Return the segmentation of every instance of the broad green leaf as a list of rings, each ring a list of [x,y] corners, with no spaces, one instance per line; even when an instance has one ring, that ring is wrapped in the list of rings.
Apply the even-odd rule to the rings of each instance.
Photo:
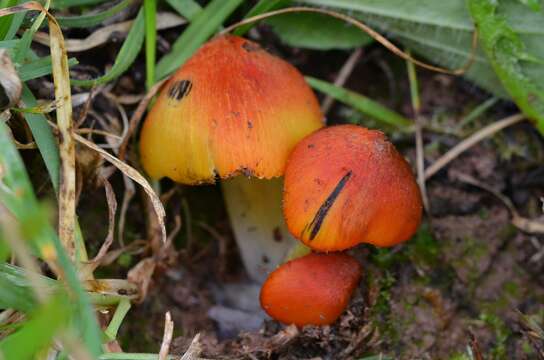
[[[411,125],[413,123],[397,113],[378,103],[362,95],[327,82],[325,81],[310,77],[305,77],[306,80],[310,86],[319,91],[324,93],[364,114],[371,116],[377,120],[390,125],[400,128],[405,128]]]
[[[56,16],[57,20],[62,27],[75,28],[82,28],[91,27],[100,24],[105,20],[120,12],[133,2],[135,0],[123,0],[110,8],[104,11],[93,14],[86,14],[78,16]]]
[[[65,294],[60,294],[50,299],[47,303],[35,309],[30,316],[29,320],[23,323],[22,327],[12,334],[0,341],[0,353],[4,359],[16,359],[20,360],[33,359],[36,354],[51,344],[52,340],[61,330],[67,326],[70,318],[70,312],[68,311],[70,304]]]
[[[248,18],[259,15],[263,13],[285,7],[291,4],[291,0],[260,0],[245,16],[244,18]],[[235,35],[242,36],[253,27],[257,23],[252,23],[244,25],[239,27],[233,32]]]
[[[132,65],[141,49],[144,41],[145,28],[144,13],[141,9],[134,21],[126,39],[121,48],[119,53],[116,58],[112,67],[106,74],[98,78],[90,80],[82,80],[72,79],[71,82],[74,86],[90,87],[97,85],[106,83],[115,79],[121,75]]]
[[[491,64],[502,83],[513,99],[527,117],[536,122],[539,130],[544,134],[544,82],[540,82],[528,75],[523,66],[523,62],[531,58],[534,54],[529,54],[523,41],[502,16],[497,14],[497,3],[492,0],[467,0],[471,14],[479,30],[479,38]]]
[[[472,35],[474,28],[464,0],[449,0],[445,1],[427,0],[412,1],[398,0],[298,0],[302,4],[328,8],[354,16],[379,31],[401,42],[428,60],[450,68],[458,68],[465,64],[471,52]],[[509,24],[520,37],[534,56],[544,59],[544,9],[537,13],[515,0],[504,0],[499,2],[499,12],[505,16]],[[509,97],[494,72],[484,53],[479,48],[473,65],[464,76],[493,93],[502,97]],[[540,83],[544,83],[544,66],[524,62],[523,67],[529,77]]]
[[[202,11],[202,7],[194,0],[166,0],[167,3],[183,17],[191,21]]]
[[[365,46],[373,41],[373,39],[355,27],[340,20],[323,14],[307,13],[289,13],[270,18],[266,22],[271,25],[274,31],[285,44],[295,47],[320,50],[341,49],[347,49]]]
[[[166,54],[159,62],[157,66],[157,74],[156,79],[159,80],[165,78],[173,72],[181,65],[209,38],[244,0],[212,0],[194,19],[172,46],[170,53]]]

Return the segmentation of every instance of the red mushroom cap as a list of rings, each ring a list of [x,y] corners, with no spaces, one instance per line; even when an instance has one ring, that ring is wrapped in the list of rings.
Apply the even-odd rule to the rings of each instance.
[[[360,264],[352,257],[342,253],[326,254],[313,253],[285,263],[269,275],[261,290],[260,297],[261,307],[273,318],[285,324],[294,324],[298,326],[311,325],[325,325],[333,323],[341,314],[347,306],[352,293],[360,279],[362,271]]]
[[[371,130],[353,125],[340,125],[322,129],[308,136],[297,145],[289,157],[285,173],[283,210],[288,228],[292,234],[311,248],[318,251],[334,251],[346,249],[361,243],[368,243],[383,247],[395,245],[408,239],[414,234],[421,221],[422,211],[422,202],[420,192],[409,165],[380,131]]]

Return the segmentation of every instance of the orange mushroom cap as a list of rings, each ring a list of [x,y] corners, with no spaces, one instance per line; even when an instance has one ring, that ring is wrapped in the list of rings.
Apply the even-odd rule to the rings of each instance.
[[[360,264],[353,257],[340,253],[323,254],[313,253],[283,264],[269,275],[262,287],[260,295],[261,307],[273,318],[285,324],[294,324],[298,326],[311,325],[325,325],[333,323],[341,314],[347,306],[352,293],[360,279],[362,271]]]
[[[420,192],[409,165],[380,131],[372,130],[353,125],[339,125],[320,130],[302,140],[294,149],[288,160],[285,174],[283,211],[289,231],[308,246],[316,251],[333,251],[346,249],[361,243],[368,243],[383,247],[391,246],[409,239],[415,232],[420,223],[422,214],[422,202]]]
[[[146,119],[142,129],[140,149],[142,163],[146,171],[154,178],[169,177],[175,181],[187,184],[214,183],[216,174],[224,179],[241,173],[261,178],[270,178],[283,175],[285,164],[288,154],[300,139],[322,126],[322,115],[316,97],[299,72],[287,62],[266,52],[258,44],[236,36],[228,35],[215,38],[199,49],[168,81]]]

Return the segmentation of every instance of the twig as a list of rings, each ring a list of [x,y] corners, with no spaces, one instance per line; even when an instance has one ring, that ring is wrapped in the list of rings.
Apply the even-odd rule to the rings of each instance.
[[[131,137],[134,132],[137,128],[146,109],[148,104],[158,91],[167,79],[163,79],[165,80],[160,81],[150,88],[150,89],[143,99],[139,103],[130,120],[128,129],[125,134],[122,142],[119,147],[118,155],[120,160],[124,160],[126,155],[126,148]]]
[[[355,66],[359,60],[363,52],[361,48],[354,51],[349,57],[344,64],[340,70],[336,79],[333,85],[339,86],[343,86],[346,82],[351,74]],[[322,113],[326,115],[334,103],[335,99],[328,94],[321,106]]]
[[[410,86],[410,91],[412,103],[412,106],[415,118],[415,131],[416,153],[416,158],[417,180],[420,189],[425,210],[428,214],[430,213],[428,196],[427,195],[425,178],[424,173],[424,149],[423,145],[422,122],[420,114],[421,104],[419,94],[417,75],[415,67],[413,63],[407,61],[407,68]],[[410,54],[409,50],[407,53]]]
[[[473,63],[475,59],[475,55],[478,39],[476,29],[473,33],[472,40],[472,48],[466,63],[461,67],[455,70],[451,70],[436,66],[431,65],[416,59],[402,51],[382,35],[371,28],[362,22],[350,16],[337,12],[329,10],[317,8],[299,6],[297,7],[291,7],[268,12],[242,20],[226,28],[219,35],[227,34],[237,27],[259,21],[271,17],[282,14],[300,12],[318,13],[330,16],[339,19],[352,25],[366,33],[396,55],[419,66],[436,72],[455,75],[463,75]]]
[[[486,138],[507,127],[511,126],[524,120],[525,116],[522,114],[518,113],[495,122],[479,130],[458,144],[443,155],[425,170],[425,179],[427,180],[430,178],[462,153],[479,142]]]
[[[170,312],[166,312],[165,317],[165,325],[163,339],[160,349],[159,356],[159,360],[167,360],[170,347],[173,335],[174,324],[171,318]]]
[[[457,179],[463,182],[482,189],[492,194],[500,200],[509,210],[512,218],[511,223],[516,227],[524,232],[531,233],[544,234],[544,222],[528,219],[520,215],[516,208],[514,206],[509,198],[469,175],[455,171],[451,174]]]

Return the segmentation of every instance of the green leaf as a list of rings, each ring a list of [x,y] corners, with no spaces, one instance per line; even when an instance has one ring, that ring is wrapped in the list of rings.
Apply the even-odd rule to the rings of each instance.
[[[10,250],[3,237],[4,236],[1,228],[0,231],[0,263],[6,261],[10,255]],[[0,292],[2,291],[0,288]]]
[[[0,41],[0,48],[8,49],[12,49],[16,47],[19,40],[18,39],[16,40],[6,40]]]
[[[110,0],[54,0],[52,6],[53,8],[57,9],[87,5],[93,5],[103,3]]]
[[[368,98],[362,95],[346,89],[334,85],[325,81],[310,77],[305,77],[308,84],[316,90],[324,93],[364,114],[371,116],[377,120],[390,125],[400,128],[405,128],[413,124],[412,122],[399,114]]]
[[[191,21],[202,11],[202,7],[194,0],[166,0],[169,5],[175,10],[183,17]]]
[[[28,113],[23,113],[24,117],[31,131],[49,174],[53,187],[58,192],[59,181],[60,161],[58,145],[46,117],[42,114]],[[32,107],[37,106],[37,102],[30,90],[26,85],[23,85],[22,99],[27,107]]]
[[[506,21],[503,17],[497,14],[497,2],[492,0],[467,0],[470,12],[479,30],[479,38],[491,64],[502,83],[513,99],[527,117],[535,121],[540,132],[544,134],[544,83],[532,77],[524,70],[523,61],[534,56],[531,54],[527,54],[524,42],[512,27]]]
[[[17,360],[33,359],[35,354],[47,347],[60,330],[67,326],[70,318],[68,309],[70,304],[65,294],[59,294],[51,299],[45,304],[41,306],[32,313],[29,320],[25,322],[21,328],[14,333],[3,339],[0,343],[0,353],[4,359],[19,359]]]
[[[446,1],[426,0],[413,1],[397,0],[300,0],[302,4],[328,8],[342,12],[355,17],[382,33],[392,37],[428,60],[450,68],[458,68],[465,64],[471,52],[472,35],[474,28],[464,0],[450,0]],[[520,36],[534,55],[544,59],[544,12],[535,13],[515,0],[499,1],[499,12],[504,15],[511,26]],[[480,48],[476,54],[475,62],[464,76],[493,93],[504,98],[508,95],[492,68],[490,63]],[[522,65],[527,74],[538,83],[544,83],[544,66],[526,63]]]
[[[179,38],[176,40],[172,46],[171,52],[164,56],[159,62],[157,66],[157,80],[163,79],[172,73],[180,66],[212,35],[232,12],[244,1],[242,0],[212,0],[194,19]]]
[[[541,0],[519,0],[521,3],[527,6],[533,11],[537,12],[541,10]]]
[[[261,0],[245,15],[245,19],[262,14],[263,13],[285,7],[291,4],[291,0]],[[256,23],[249,24],[243,25],[239,27],[233,32],[235,35],[242,36],[253,27]]]
[[[19,78],[24,82],[33,79],[51,74],[52,70],[51,65],[51,56],[46,56],[37,60],[23,65],[19,67],[18,71]],[[68,66],[73,66],[79,63],[76,58],[69,58],[68,61]]]
[[[144,41],[145,25],[144,13],[141,9],[132,25],[127,37],[120,50],[111,69],[104,75],[98,78],[90,80],[82,80],[72,79],[71,82],[74,86],[90,87],[106,83],[115,79],[121,75],[132,65],[141,49]]]
[[[35,307],[36,303],[34,292],[25,272],[22,268],[6,263],[0,263],[0,308],[3,309],[11,308],[28,313]],[[56,289],[58,289],[57,281],[41,275],[33,275],[39,277],[41,283],[49,286],[41,291],[47,294],[51,294]]]
[[[335,18],[323,14],[307,13],[289,13],[270,18],[266,22],[271,25],[274,31],[285,44],[295,47],[320,50],[341,49],[347,49],[365,46],[372,42],[372,38],[353,26]]]
[[[7,33],[4,38],[4,40],[9,40],[13,39],[19,30],[23,22],[25,17],[25,13],[15,13],[17,14],[13,14],[13,16],[10,27]]]
[[[156,24],[157,0],[144,0],[145,28],[145,42],[146,64],[146,88],[150,89],[155,82],[155,70],[156,48]]]
[[[24,239],[37,246],[41,254],[50,253],[56,254],[57,261],[63,272],[64,278],[74,297],[73,302],[75,309],[74,316],[75,324],[81,335],[83,341],[91,353],[96,356],[101,353],[101,334],[88,296],[84,291],[72,263],[67,256],[54,230],[48,222],[48,215],[38,203],[22,161],[12,141],[6,124],[0,121],[0,167],[3,171],[2,182],[0,188],[0,201],[6,206],[19,222]]]
[[[133,2],[135,0],[123,0],[110,8],[104,11],[89,15],[71,16],[56,16],[57,20],[62,27],[77,28],[83,28],[95,26],[102,23],[105,20],[120,12]]]
[[[6,16],[0,17],[0,38],[1,40],[5,39],[7,34],[8,34],[10,28],[13,20],[14,15],[10,15]],[[18,0],[0,0],[0,9],[10,7],[16,5]]]

